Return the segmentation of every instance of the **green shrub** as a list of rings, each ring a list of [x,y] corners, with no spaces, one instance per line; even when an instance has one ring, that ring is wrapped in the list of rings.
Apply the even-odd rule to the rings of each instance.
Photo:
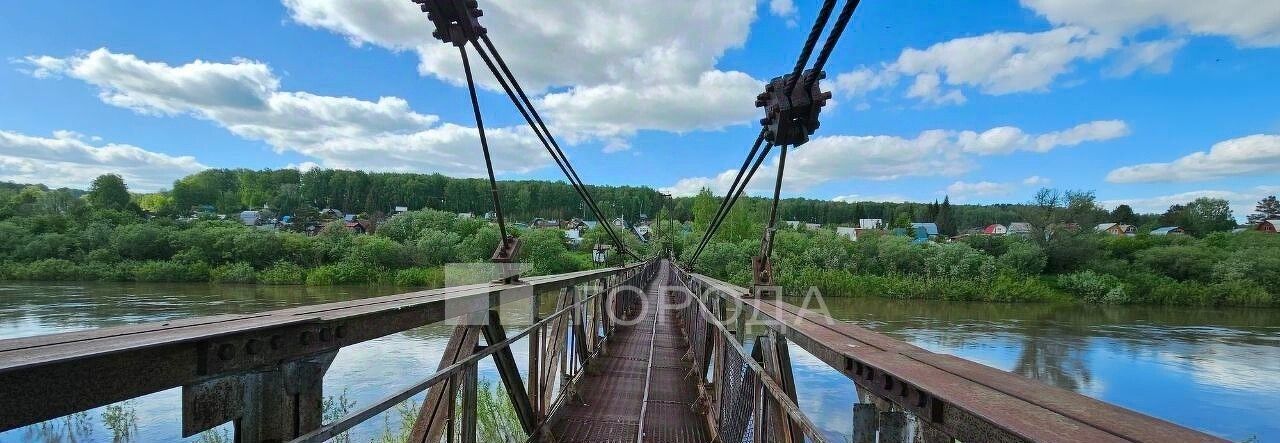
[[[1139,262],[1162,274],[1178,280],[1194,280],[1202,282],[1212,281],[1213,266],[1225,256],[1222,251],[1201,246],[1169,246],[1157,247],[1137,252],[1137,258]]]
[[[15,278],[21,280],[46,281],[64,281],[79,280],[81,277],[79,267],[74,263],[70,261],[62,259],[44,259],[28,263],[24,265],[16,266],[13,272]]]
[[[307,277],[307,270],[298,265],[284,260],[277,262],[263,270],[258,275],[258,281],[265,284],[278,285],[296,285],[306,283]]]
[[[242,262],[221,265],[211,270],[210,281],[218,283],[254,283],[256,280],[256,274],[252,265]]]
[[[1108,302],[1113,303],[1126,301],[1128,297],[1124,293],[1122,282],[1113,275],[1101,274],[1089,270],[1058,276],[1058,287],[1088,302]]]
[[[140,282],[187,282],[208,281],[210,273],[208,265],[203,262],[157,261],[145,261],[137,264],[131,271],[133,279]]]
[[[306,285],[318,286],[365,283],[377,283],[384,279],[383,272],[377,268],[366,263],[352,261],[348,260],[335,264],[318,267],[311,270],[306,275]]]
[[[81,277],[85,280],[120,282],[131,280],[131,268],[124,263],[108,263],[91,261],[91,262],[79,266]]]
[[[415,267],[397,271],[395,275],[395,284],[399,286],[421,287],[438,288],[444,286],[444,274],[442,268],[434,267]]]
[[[1022,240],[1008,241],[1004,252],[997,260],[1000,267],[1020,275],[1029,276],[1039,275],[1043,272],[1047,263],[1047,256],[1041,247],[1031,242]]]
[[[419,264],[429,266],[440,266],[454,261],[456,257],[456,249],[462,241],[461,237],[455,233],[426,228],[418,236],[416,244]]]

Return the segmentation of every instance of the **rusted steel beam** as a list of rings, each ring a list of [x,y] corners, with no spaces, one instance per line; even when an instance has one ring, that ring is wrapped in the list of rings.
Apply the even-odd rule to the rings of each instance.
[[[429,389],[410,434],[410,443],[431,443],[438,442],[449,426],[453,415],[449,410],[455,398],[450,394],[450,388],[442,384],[433,386]],[[461,324],[456,327],[447,344],[437,368],[439,370],[449,367],[465,359],[473,354],[480,337],[480,328],[469,324]]]
[[[694,279],[761,314],[772,328],[852,380],[861,388],[915,415],[937,430],[962,441],[1102,441],[1154,442],[1173,441],[1220,442],[1224,440],[1139,413],[958,358],[932,353],[904,342],[779,301],[744,299],[745,289],[695,274]]]
[[[535,415],[529,398],[527,394],[514,357],[509,347],[504,347],[493,354],[493,359],[509,398],[526,434],[533,435],[539,424],[538,419]],[[507,337],[496,310],[489,310],[488,324],[483,327],[483,332],[487,343],[491,346],[505,341]]]
[[[533,292],[557,289],[635,269],[631,266],[530,278],[516,285],[471,285],[279,310],[248,315],[222,315],[23,338],[0,340],[0,432],[73,413],[175,387],[194,384],[232,374],[269,370],[283,362],[331,352],[349,345],[433,323],[470,312],[486,310],[495,302],[504,303],[529,297]]]
[[[869,403],[858,403],[853,405],[853,427],[851,433],[851,443],[876,443],[876,439],[878,427],[878,410],[875,404]]]

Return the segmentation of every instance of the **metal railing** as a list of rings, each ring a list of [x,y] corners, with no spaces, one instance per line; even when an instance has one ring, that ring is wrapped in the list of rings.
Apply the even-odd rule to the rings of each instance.
[[[475,396],[477,364],[492,356],[527,434],[536,436],[553,410],[565,401],[568,386],[585,372],[587,360],[601,350],[613,329],[608,312],[632,310],[630,296],[608,297],[617,288],[641,286],[654,276],[656,261],[621,267],[529,278],[513,284],[479,284],[272,311],[257,314],[204,317],[0,341],[0,432],[176,387],[183,387],[183,436],[189,436],[232,421],[238,441],[325,441],[425,390],[429,392],[414,430],[414,436],[443,435],[451,441],[475,441]],[[322,424],[323,375],[341,348],[459,316],[470,316],[472,320],[457,327],[437,372],[373,404],[327,424]],[[533,325],[507,337],[497,316],[496,306],[523,299],[532,299]],[[519,374],[510,346],[524,338],[530,343],[527,381]],[[555,312],[540,318],[538,295],[559,290]],[[488,345],[476,346],[482,335]],[[460,395],[462,409],[454,406]]]
[[[688,289],[689,275],[681,271],[669,284],[680,289],[674,292],[684,299],[671,300],[682,309],[683,328],[690,347],[685,356],[693,361],[694,374],[703,390],[702,406],[706,412],[709,427],[720,441],[740,443],[755,442],[825,442],[823,435],[797,405],[794,385],[786,385],[790,380],[789,360],[785,370],[774,367],[766,369],[761,363],[769,361],[763,349],[768,346],[757,342],[756,350],[762,352],[748,352],[735,338],[735,334],[722,323],[723,316],[713,312],[707,303],[715,301]]]

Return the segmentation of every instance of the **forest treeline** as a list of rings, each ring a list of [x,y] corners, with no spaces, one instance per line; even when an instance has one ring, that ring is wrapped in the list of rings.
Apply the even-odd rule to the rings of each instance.
[[[177,180],[171,191],[140,196],[138,203],[149,212],[164,216],[187,214],[200,206],[212,206],[217,212],[225,214],[268,206],[280,214],[291,214],[305,208],[319,209],[332,208],[348,213],[372,215],[391,212],[394,207],[403,206],[415,210],[426,209],[483,214],[491,210],[492,203],[486,179],[449,178],[439,174],[386,173],[322,169],[314,169],[304,172],[293,169],[269,170],[211,169]],[[942,201],[933,203],[895,202],[845,202],[799,198],[785,199],[780,206],[781,218],[812,223],[851,225],[864,218],[876,218],[888,222],[904,218],[914,222],[937,222],[943,233],[954,235],[966,229],[994,223],[1006,224],[1025,220],[1026,204],[954,205],[945,196]],[[531,180],[499,182],[504,209],[512,220],[527,221],[536,217],[563,219],[577,217],[594,220],[575,191],[567,182]],[[686,221],[694,219],[694,197],[680,197],[666,201],[656,189],[640,186],[589,186],[592,195],[607,218],[622,216],[633,222],[642,214],[652,218],[664,207],[678,220]],[[1114,215],[1100,213],[1095,219],[1142,225],[1157,225],[1159,216],[1138,214],[1125,207]],[[744,197],[743,205],[764,205],[764,198]]]

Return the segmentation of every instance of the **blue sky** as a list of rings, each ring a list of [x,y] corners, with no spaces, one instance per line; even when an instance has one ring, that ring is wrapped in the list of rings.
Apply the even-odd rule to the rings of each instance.
[[[824,199],[933,201],[947,195],[960,202],[1022,202],[1041,186],[1095,190],[1105,204],[1129,203],[1151,212],[1201,196],[1228,198],[1241,218],[1258,198],[1280,191],[1280,4],[1272,2],[1045,0],[966,2],[934,1],[865,1],[827,67],[835,101],[814,141],[793,151],[788,160],[786,194]],[[430,38],[431,25],[409,0],[232,0],[219,2],[137,1],[125,7],[96,1],[75,5],[28,1],[8,5],[0,27],[0,179],[82,187],[98,173],[121,172],[137,191],[164,189],[176,178],[209,167],[332,167],[474,176],[484,173],[456,50]],[[722,190],[754,138],[760,113],[751,105],[764,80],[789,70],[819,2],[794,0],[604,1],[481,0],[484,24],[563,142],[587,183],[643,184],[687,195],[704,186]],[[486,74],[482,102],[502,178],[559,178],[559,173]],[[762,172],[751,186],[760,193],[773,181],[772,170]]]

